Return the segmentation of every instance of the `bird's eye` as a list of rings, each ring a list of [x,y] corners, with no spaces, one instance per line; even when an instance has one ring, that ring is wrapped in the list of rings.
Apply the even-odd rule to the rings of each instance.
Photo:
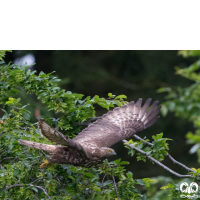
[[[106,151],[109,153],[110,151],[111,150]]]

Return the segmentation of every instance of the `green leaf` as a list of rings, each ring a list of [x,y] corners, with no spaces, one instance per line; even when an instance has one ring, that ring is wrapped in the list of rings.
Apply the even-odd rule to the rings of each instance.
[[[117,99],[115,102],[117,105],[118,106],[120,107],[124,105],[119,101]]]
[[[40,134],[40,129],[38,127],[36,130],[37,135],[38,134]]]
[[[91,178],[94,178],[94,175],[91,173],[82,172],[82,174],[87,176]]]
[[[74,98],[76,97],[72,94],[65,93],[63,96],[69,98]]]
[[[140,179],[136,179],[137,183],[141,185],[145,185],[145,184],[144,180]]]
[[[105,196],[99,195],[93,200],[104,200],[105,198],[103,197]]]
[[[190,154],[192,154],[196,152],[198,152],[196,151],[200,148],[200,144],[198,143],[193,146],[192,147],[189,151]]]
[[[169,87],[163,87],[165,88],[160,88],[156,91],[159,93],[166,92],[170,92],[171,90],[171,88]]]
[[[89,104],[84,105],[84,107],[91,107],[91,106],[90,102]]]
[[[132,172],[129,171],[129,172],[125,174],[130,178],[134,177],[133,176]]]
[[[5,113],[2,117],[1,119],[4,120],[6,117],[7,119],[8,114]]]
[[[37,193],[38,193],[38,189],[36,187],[32,186],[31,189],[35,191]]]
[[[23,114],[24,119],[28,120],[29,121],[31,117],[29,113],[23,113],[22,116]]]
[[[168,111],[168,110],[167,106],[163,105],[162,104],[161,112],[164,117],[167,115]]]
[[[114,181],[108,180],[103,183],[103,187],[109,184],[114,183],[112,182]]]
[[[52,180],[50,179],[52,179],[52,174],[50,173],[47,174],[48,179]]]
[[[127,99],[127,96],[125,95],[120,95],[114,98],[117,99],[125,99],[123,98]]]
[[[96,103],[99,101],[99,96],[97,95],[95,95],[94,100]]]
[[[83,99],[82,98],[84,95],[83,94],[79,94],[73,93],[74,96],[79,99]]]
[[[131,164],[127,161],[123,161],[118,164],[120,165],[127,165]]]
[[[140,144],[136,146],[138,149],[142,149],[143,145],[143,143]]]
[[[113,94],[112,93],[108,93],[108,95],[111,99],[113,96]]]
[[[16,170],[15,168],[13,175],[16,176],[19,172],[19,168],[17,168]]]
[[[17,93],[23,93],[21,91],[13,88],[9,89],[12,91],[10,92]]]
[[[157,138],[160,139],[163,137],[163,133],[159,133],[161,134],[157,134]]]
[[[121,160],[121,158],[118,158],[120,159],[113,161],[117,164],[119,164]]]
[[[103,102],[98,102],[98,106],[99,105],[102,107],[107,109],[108,111],[109,109],[109,105],[105,102],[107,101]]]

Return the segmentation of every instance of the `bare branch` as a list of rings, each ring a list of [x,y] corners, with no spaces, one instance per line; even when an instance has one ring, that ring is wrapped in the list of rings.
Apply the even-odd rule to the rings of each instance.
[[[33,186],[37,188],[42,189],[45,194],[49,199],[50,197],[47,192],[44,188],[40,186],[37,186],[30,184],[27,185]]]
[[[177,161],[169,154],[168,153],[168,157],[172,160],[174,164],[177,164],[181,166],[187,170],[192,172],[196,172],[195,171],[181,163]],[[139,140],[141,140],[146,144],[150,146],[153,146],[153,144],[144,140],[140,137],[135,134],[132,136]]]
[[[139,152],[144,155],[157,164],[166,170],[175,175],[181,178],[190,178],[193,176],[189,175],[182,175],[177,173],[166,166],[157,160],[150,156],[145,152],[140,149],[139,149],[133,145],[128,143],[128,141],[126,140],[122,140],[123,144],[124,143],[133,149]]]
[[[14,187],[21,187],[26,185],[20,184],[13,184],[15,185],[7,186],[6,187],[7,191],[8,190]]]

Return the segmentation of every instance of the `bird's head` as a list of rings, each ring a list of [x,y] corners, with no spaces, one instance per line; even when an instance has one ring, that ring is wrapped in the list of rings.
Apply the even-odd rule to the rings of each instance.
[[[113,149],[105,147],[103,147],[100,149],[101,155],[101,157],[108,157],[113,155],[117,155],[115,151]]]

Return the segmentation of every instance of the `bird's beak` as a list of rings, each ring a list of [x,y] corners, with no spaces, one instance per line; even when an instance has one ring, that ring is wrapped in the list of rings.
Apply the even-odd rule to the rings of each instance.
[[[113,155],[117,155],[115,151],[113,154]]]

